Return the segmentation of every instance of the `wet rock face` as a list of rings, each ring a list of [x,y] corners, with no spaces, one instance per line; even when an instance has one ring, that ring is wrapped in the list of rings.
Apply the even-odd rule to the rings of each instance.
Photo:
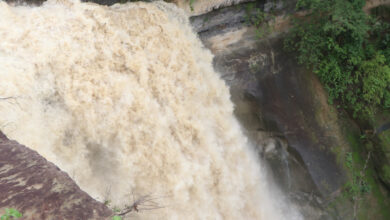
[[[326,202],[339,192],[346,180],[343,168],[337,163],[333,148],[346,144],[339,125],[336,111],[327,102],[327,96],[318,80],[313,74],[309,73],[295,62],[293,54],[287,54],[283,48],[283,28],[273,32],[261,39],[257,38],[254,29],[245,25],[245,12],[243,7],[231,7],[212,12],[202,16],[191,18],[193,26],[206,46],[215,54],[214,65],[217,70],[230,87],[232,100],[235,104],[235,114],[245,129],[250,141],[261,151],[260,156],[266,159],[273,174],[275,181],[290,198],[301,210],[307,219],[326,219],[330,218],[322,207],[326,207]],[[282,10],[280,17],[284,16]]]
[[[108,219],[112,214],[111,210],[101,203],[97,202],[79,188],[67,174],[61,171],[53,164],[49,162],[37,153],[13,141],[8,140],[3,133],[0,132],[0,213],[4,213],[4,208],[14,208],[20,211],[26,219]]]
[[[263,152],[262,156],[268,161],[277,182],[292,199],[297,199],[300,205],[310,201],[313,205],[317,207],[331,194],[338,191],[345,183],[345,178],[343,170],[338,164],[335,156],[332,152],[332,148],[344,144],[337,123],[337,116],[331,113],[327,103],[325,94],[316,78],[298,67],[295,62],[282,50],[283,40],[277,38],[261,42],[255,48],[239,49],[230,54],[216,56],[215,65],[221,72],[225,73],[224,77],[231,87],[232,99],[236,105],[235,114],[242,123],[253,143]],[[308,219],[320,219],[318,217],[308,216]]]

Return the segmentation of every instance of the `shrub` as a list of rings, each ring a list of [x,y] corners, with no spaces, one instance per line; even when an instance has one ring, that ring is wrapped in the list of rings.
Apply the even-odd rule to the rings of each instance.
[[[345,108],[353,113],[354,117],[366,118],[372,115],[377,108],[390,108],[390,79],[389,72],[390,52],[389,47],[390,39],[388,25],[367,16],[361,8],[365,5],[365,0],[329,0],[325,1],[313,0],[298,0],[296,8],[307,10],[307,14],[303,17],[295,20],[292,28],[285,42],[286,49],[297,52],[298,62],[313,70],[319,77],[329,94],[329,100],[332,104],[336,99]]]

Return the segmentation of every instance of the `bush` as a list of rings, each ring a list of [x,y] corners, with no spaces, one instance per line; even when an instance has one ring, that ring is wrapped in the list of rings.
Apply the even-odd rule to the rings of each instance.
[[[385,109],[390,107],[390,78],[389,73],[390,51],[389,46],[390,40],[388,24],[376,20],[366,15],[362,9],[365,4],[365,0],[329,0],[325,1],[315,0],[298,0],[296,8],[307,10],[307,14],[303,17],[295,20],[292,28],[285,42],[286,49],[297,52],[298,62],[313,70],[319,77],[329,94],[329,100],[331,104],[336,100],[346,109],[351,111],[355,117],[359,116],[363,118],[369,117],[379,108]]]

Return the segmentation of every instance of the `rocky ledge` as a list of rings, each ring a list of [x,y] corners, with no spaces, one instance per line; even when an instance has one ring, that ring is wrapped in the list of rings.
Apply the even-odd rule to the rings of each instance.
[[[53,164],[42,157],[36,152],[28,148],[8,139],[4,134],[0,132],[0,214],[4,213],[5,208],[14,208],[21,212],[26,219],[84,219],[108,219],[113,213],[103,204],[94,200],[86,193],[82,191],[68,175]]]

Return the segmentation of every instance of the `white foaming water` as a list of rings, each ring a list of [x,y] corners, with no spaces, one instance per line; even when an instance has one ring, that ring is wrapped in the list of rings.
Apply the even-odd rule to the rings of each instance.
[[[164,208],[130,214],[132,218],[153,219],[300,219],[299,214],[292,210],[271,192],[256,153],[251,151],[233,114],[233,106],[230,100],[228,88],[212,68],[212,54],[205,49],[192,31],[183,12],[171,5],[160,2],[152,3],[134,3],[109,7],[69,0],[50,0],[40,7],[12,7],[0,1],[0,97],[13,97],[12,99],[0,100],[0,127],[8,136],[33,149],[68,173],[84,191],[101,201],[110,200],[115,207],[132,203],[132,196],[152,195],[156,203]]]

